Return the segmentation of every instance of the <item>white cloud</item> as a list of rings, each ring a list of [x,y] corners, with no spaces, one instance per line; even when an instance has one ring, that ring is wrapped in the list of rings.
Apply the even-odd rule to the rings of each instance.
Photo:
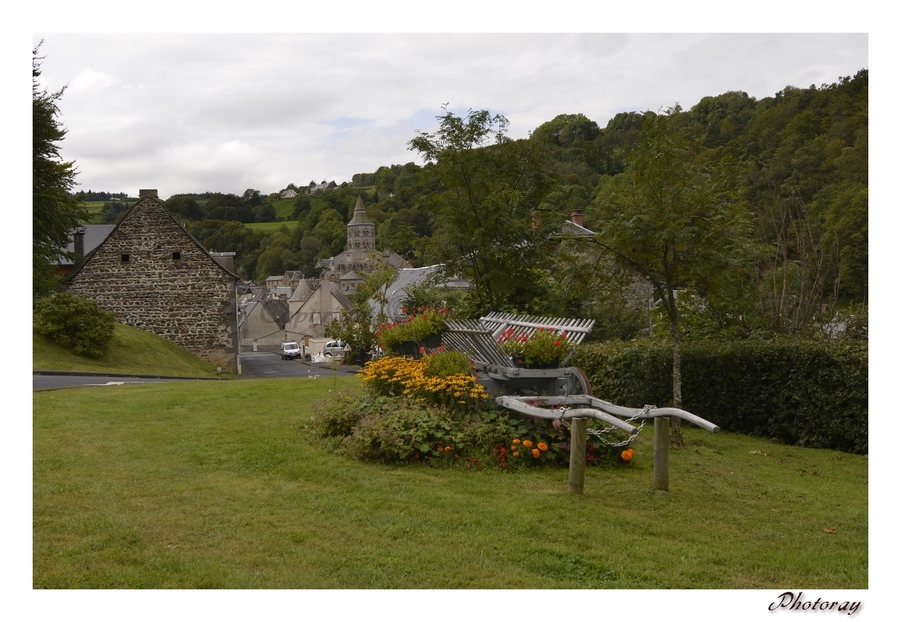
[[[435,130],[443,102],[455,111],[483,108],[509,117],[512,137],[522,137],[560,113],[582,113],[603,126],[619,111],[657,109],[677,103],[689,108],[705,96],[738,89],[760,99],[789,86],[829,83],[868,66],[868,43],[866,35],[741,34],[655,35],[613,34],[170,34],[37,34],[33,40],[45,39],[42,84],[52,89],[71,83],[59,104],[69,133],[63,144],[63,156],[77,161],[83,188],[134,192],[140,187],[157,187],[163,195],[210,190],[240,193],[249,186],[268,193],[293,183],[325,179],[348,181],[355,172],[373,172],[379,166],[419,160],[406,146],[417,130]]]
[[[77,92],[82,91],[88,93],[98,94],[98,92],[113,86],[115,82],[111,76],[107,74],[91,70],[85,70],[75,78],[68,87],[68,93]]]

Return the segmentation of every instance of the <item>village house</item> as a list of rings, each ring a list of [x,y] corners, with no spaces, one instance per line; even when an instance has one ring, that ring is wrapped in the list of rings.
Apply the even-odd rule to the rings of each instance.
[[[283,339],[285,326],[289,317],[289,306],[285,298],[265,292],[263,287],[253,287],[250,292],[246,293],[240,297],[238,305],[238,322],[241,351],[276,350]]]
[[[339,319],[342,311],[350,308],[352,303],[336,283],[323,279],[305,279],[299,283],[288,303],[289,315],[284,331],[286,340],[292,340],[308,344],[309,338],[323,338],[328,324],[333,320]]]
[[[165,337],[190,351],[200,358],[227,371],[237,372],[239,352],[236,291],[239,278],[210,255],[166,209],[155,190],[141,190],[139,200],[99,245],[86,255],[84,262],[69,272],[64,283],[71,293],[95,300],[101,308],[114,312],[118,321]],[[226,261],[232,258],[226,253],[218,260]]]
[[[318,192],[335,189],[338,185],[333,181],[327,182],[323,180],[320,184],[312,183],[310,185],[309,193],[314,194]]]

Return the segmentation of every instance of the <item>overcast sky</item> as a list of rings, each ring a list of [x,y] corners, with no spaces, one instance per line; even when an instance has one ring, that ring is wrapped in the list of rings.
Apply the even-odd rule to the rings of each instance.
[[[508,117],[512,137],[523,137],[560,113],[582,113],[603,127],[618,112],[655,110],[676,104],[688,109],[704,97],[739,89],[760,100],[788,86],[805,87],[833,82],[869,66],[867,34],[174,34],[65,34],[35,31],[34,43],[44,40],[41,85],[52,90],[67,86],[59,105],[68,134],[62,145],[63,158],[77,162],[79,188],[136,194],[139,188],[157,188],[164,199],[174,193],[211,191],[241,193],[249,187],[267,194],[287,186],[325,180],[350,181],[354,173],[373,172],[380,166],[421,160],[407,146],[418,130],[433,131],[444,102],[456,113],[482,108]]]

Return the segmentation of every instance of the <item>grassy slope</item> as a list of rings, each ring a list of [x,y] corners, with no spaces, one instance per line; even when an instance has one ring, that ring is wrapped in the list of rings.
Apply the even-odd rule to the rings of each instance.
[[[117,323],[114,336],[103,359],[94,359],[78,355],[37,334],[33,334],[33,370],[78,371],[206,378],[217,376],[214,367],[202,361],[183,348],[157,335],[128,326]]]
[[[669,494],[652,488],[652,430],[646,429],[637,440],[635,462],[629,467],[588,469],[584,495],[568,495],[566,469],[530,469],[506,474],[493,467],[471,472],[461,467],[403,467],[358,463],[331,453],[306,427],[321,398],[341,387],[359,385],[357,377],[247,381],[85,388],[33,394],[33,586],[55,588],[743,588],[851,589],[868,586],[868,466],[867,457],[776,445],[763,439],[686,429],[687,449],[672,451]]]

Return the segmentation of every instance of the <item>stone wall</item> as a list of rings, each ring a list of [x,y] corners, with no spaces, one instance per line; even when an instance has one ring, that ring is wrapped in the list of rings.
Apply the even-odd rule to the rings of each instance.
[[[184,230],[154,196],[144,196],[128,213],[119,225],[83,266],[68,278],[68,288],[72,293],[94,299],[102,308],[115,312],[118,321],[165,337],[187,349],[200,358],[234,373],[237,367],[237,348],[235,290],[236,277],[221,266]]]

